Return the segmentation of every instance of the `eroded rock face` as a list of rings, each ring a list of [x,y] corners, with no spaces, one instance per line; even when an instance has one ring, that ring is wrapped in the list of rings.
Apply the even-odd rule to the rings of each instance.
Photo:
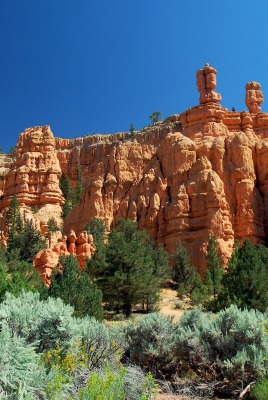
[[[61,191],[59,187],[59,179],[61,175],[61,169],[55,149],[55,140],[49,126],[45,126],[26,129],[19,137],[16,149],[16,156],[15,161],[9,171],[5,173],[2,183],[3,196],[0,196],[0,210],[4,211],[8,208],[14,194],[16,195],[26,219],[31,220],[37,228],[44,232],[46,224],[49,218],[53,217],[57,222],[61,222],[61,208],[64,202]],[[5,219],[0,220],[0,227],[4,230]]]
[[[40,250],[35,257],[33,262],[35,268],[40,274],[41,279],[43,280],[46,286],[49,286],[51,281],[51,276],[54,268],[57,266],[61,267],[59,263],[60,263],[60,256],[72,255],[77,258],[79,264],[79,268],[82,269],[87,261],[92,257],[95,251],[95,247],[93,241],[93,237],[85,231],[81,232],[80,235],[76,236],[75,232],[71,230],[68,236],[64,235],[60,238],[58,240],[57,244],[48,249]]]
[[[216,235],[225,264],[230,256],[235,238],[242,240],[247,236],[254,242],[267,243],[268,224],[268,114],[259,111],[263,98],[259,85],[251,83],[246,89],[246,97],[250,112],[229,111],[220,105],[221,95],[216,92],[216,70],[207,65],[197,72],[197,83],[200,94],[200,104],[178,115],[172,116],[163,121],[134,134],[98,135],[71,140],[54,138],[48,127],[33,128],[24,132],[19,138],[16,161],[7,174],[1,187],[4,196],[0,202],[0,209],[4,212],[10,201],[13,193],[17,193],[21,205],[31,210],[35,206],[40,207],[37,216],[42,225],[46,223],[48,214],[59,215],[63,201],[58,184],[59,177],[62,171],[76,184],[78,175],[82,178],[83,192],[79,203],[68,215],[64,223],[64,231],[68,234],[65,242],[56,245],[58,253],[67,251],[71,254],[88,254],[93,251],[83,236],[77,238],[74,232],[81,232],[92,217],[103,218],[109,230],[120,217],[129,218],[139,222],[139,227],[147,229],[154,240],[165,245],[168,251],[173,252],[179,239],[181,239],[192,255],[192,259],[202,273],[206,267],[206,248],[209,235]]]
[[[246,97],[245,102],[251,114],[252,113],[259,113],[261,110],[261,105],[264,101],[263,96],[261,89],[261,87],[259,83],[253,81],[246,84]]]

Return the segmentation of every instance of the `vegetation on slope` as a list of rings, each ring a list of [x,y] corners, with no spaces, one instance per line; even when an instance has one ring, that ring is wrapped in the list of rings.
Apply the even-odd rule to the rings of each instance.
[[[159,297],[160,288],[167,274],[167,255],[163,249],[155,247],[145,231],[138,231],[136,223],[120,220],[105,238],[106,227],[100,220],[93,219],[86,228],[93,234],[97,250],[95,255],[83,271],[79,271],[76,259],[71,256],[62,259],[63,271],[55,268],[51,286],[48,291],[33,271],[32,258],[43,245],[41,235],[22,219],[18,211],[17,200],[14,196],[8,215],[8,224],[10,231],[7,249],[0,251],[0,394],[2,399],[99,399],[152,399],[157,395],[154,378],[173,382],[173,389],[178,393],[209,398],[216,395],[236,399],[249,384],[253,389],[245,394],[250,398],[261,400],[267,399],[267,367],[268,345],[266,308],[268,304],[267,281],[268,249],[261,245],[255,246],[246,239],[243,244],[236,244],[226,272],[223,273],[216,240],[212,236],[209,240],[207,261],[208,269],[203,281],[191,263],[189,256],[180,242],[172,261],[171,275],[181,297],[188,296],[202,307],[187,312],[177,324],[170,318],[155,313],[114,326],[107,326],[101,322],[104,307],[109,310],[122,311],[128,318],[134,307],[146,312],[154,310]]]

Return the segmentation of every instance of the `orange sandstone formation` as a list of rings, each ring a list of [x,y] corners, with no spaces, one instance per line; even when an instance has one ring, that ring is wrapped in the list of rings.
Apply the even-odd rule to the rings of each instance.
[[[54,138],[48,127],[39,127],[26,130],[20,137],[17,147],[17,155],[13,165],[5,175],[0,188],[4,195],[0,203],[0,210],[4,222],[5,213],[13,194],[17,193],[21,205],[45,230],[48,216],[59,216],[63,201],[58,183],[60,174],[64,172],[75,186],[78,175],[82,178],[83,192],[78,205],[70,212],[64,222],[64,232],[74,231],[67,238],[66,245],[59,244],[57,249],[72,254],[89,254],[91,243],[82,235],[77,238],[74,232],[81,232],[92,217],[103,218],[109,230],[119,217],[130,218],[139,222],[139,227],[147,229],[154,240],[165,245],[168,251],[173,252],[179,239],[181,239],[192,255],[193,260],[200,272],[204,272],[207,242],[210,234],[216,235],[224,261],[230,256],[235,238],[242,240],[247,237],[254,242],[267,243],[268,233],[268,113],[261,112],[260,108],[263,98],[259,84],[252,82],[246,85],[246,102],[250,112],[229,111],[220,105],[221,95],[216,92],[216,70],[207,65],[197,72],[197,84],[200,95],[200,104],[178,115],[174,115],[161,122],[133,134],[127,133],[89,136],[72,140]],[[5,229],[0,218],[0,231]]]
[[[264,101],[263,96],[261,89],[261,87],[259,83],[253,81],[246,84],[246,97],[245,102],[251,114],[252,113],[259,113],[261,110],[261,105]]]
[[[61,175],[61,168],[55,150],[55,140],[53,134],[48,126],[26,129],[19,137],[18,143],[16,149],[16,156],[15,161],[8,172],[4,175],[1,183],[3,194],[0,198],[0,210],[5,211],[8,207],[14,194],[16,194],[18,200],[23,210],[23,214],[27,216],[28,220],[32,220],[36,227],[45,233],[47,220],[52,217],[57,221],[61,221],[61,208],[64,203],[61,191],[59,187],[59,179]],[[0,228],[4,229],[5,218],[0,219]]]
[[[34,265],[36,270],[39,271],[41,277],[44,282],[48,287],[50,284],[50,279],[52,274],[53,268],[59,265],[60,257],[66,255],[70,255],[76,256],[81,270],[83,268],[87,260],[91,258],[94,254],[95,248],[93,241],[93,237],[85,231],[81,232],[77,238],[75,233],[72,229],[68,236],[64,235],[59,239],[57,243],[54,247],[39,251],[34,259]]]

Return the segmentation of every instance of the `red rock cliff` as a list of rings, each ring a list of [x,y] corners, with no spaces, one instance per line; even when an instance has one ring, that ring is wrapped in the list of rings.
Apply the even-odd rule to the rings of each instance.
[[[171,253],[180,239],[192,253],[194,261],[202,273],[205,267],[206,246],[209,235],[213,234],[217,237],[225,261],[230,256],[234,239],[248,238],[255,242],[266,242],[268,237],[268,114],[260,112],[263,98],[259,83],[251,82],[246,85],[246,103],[250,112],[229,111],[218,104],[222,96],[216,92],[216,70],[207,65],[197,72],[197,85],[200,95],[200,105],[133,134],[97,135],[71,140],[54,138],[48,127],[39,127],[26,130],[19,138],[16,161],[1,183],[4,196],[0,202],[0,210],[5,211],[14,192],[22,203],[41,224],[45,225],[49,215],[57,214],[58,219],[63,200],[58,185],[59,177],[62,171],[75,183],[79,174],[82,178],[83,188],[82,197],[77,207],[71,210],[64,223],[65,233],[69,233],[70,229],[80,232],[93,216],[102,218],[110,228],[119,217],[130,218],[139,222],[140,228],[146,228],[155,241],[164,243]],[[34,206],[39,209],[33,214]]]

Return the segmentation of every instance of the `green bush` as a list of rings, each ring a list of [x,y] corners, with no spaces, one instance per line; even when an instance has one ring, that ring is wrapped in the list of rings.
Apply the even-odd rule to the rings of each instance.
[[[108,363],[102,370],[91,373],[88,379],[86,388],[80,390],[74,398],[78,400],[152,400],[155,398],[154,394],[155,384],[153,378],[149,373],[146,377],[138,368],[132,367],[120,367],[116,369],[112,368]]]
[[[109,328],[102,323],[99,322],[93,318],[84,318],[77,321],[77,330],[80,340],[80,346],[83,352],[86,363],[88,369],[99,368],[107,362],[114,364],[119,360],[121,355],[121,351],[119,343],[115,340],[114,336]]]
[[[200,309],[195,309],[185,314],[181,319],[178,326],[176,343],[177,345],[177,358],[198,374],[202,371],[202,377],[215,380],[229,380],[230,391],[242,382],[247,384],[265,372],[265,359],[267,355],[268,347],[268,338],[264,331],[264,315],[253,310],[241,310],[236,306],[231,306],[215,315],[207,315],[202,313]]]
[[[262,245],[253,245],[247,238],[242,245],[235,243],[233,254],[228,264],[228,269],[223,277],[222,284],[222,289],[219,294],[216,304],[218,310],[226,307],[231,304],[235,304],[239,307],[251,309],[252,308],[264,312],[268,307],[268,293],[267,289],[268,281],[268,249]]]
[[[6,323],[1,323],[0,340],[0,395],[1,399],[9,399],[13,400],[22,399],[41,398],[44,394],[44,390],[47,376],[45,370],[39,363],[39,357],[37,353],[35,353],[33,344],[27,344],[23,338],[12,334]]]
[[[170,368],[173,360],[176,335],[176,327],[171,317],[167,316],[163,316],[157,313],[153,313],[153,314],[146,316],[126,325],[123,329],[126,340],[126,353],[132,362],[137,363],[155,372],[166,371]]]
[[[254,386],[252,390],[252,393],[254,397],[254,399],[259,400],[267,400],[268,398],[268,380],[266,377],[265,379],[258,381]]]
[[[58,345],[68,348],[72,340],[77,333],[77,329],[74,318],[72,316],[73,312],[73,308],[64,304],[60,299],[49,298],[44,301],[40,301],[40,297],[38,293],[27,292],[23,292],[17,297],[7,293],[5,299],[0,306],[0,327],[5,322],[13,335],[17,335],[23,338],[27,344],[36,344],[38,352],[43,352],[53,349]]]

